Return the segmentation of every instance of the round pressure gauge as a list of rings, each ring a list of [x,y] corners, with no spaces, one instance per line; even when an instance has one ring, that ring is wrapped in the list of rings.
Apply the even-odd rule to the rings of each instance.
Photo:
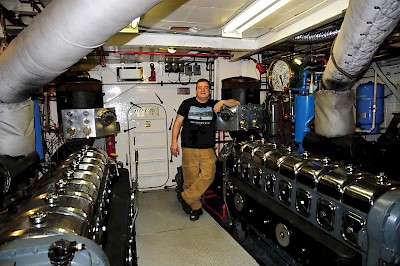
[[[269,79],[270,85],[274,91],[282,91],[286,88],[288,88],[291,83],[292,79],[294,75],[293,71],[288,62],[284,60],[276,60],[270,65],[269,72]]]

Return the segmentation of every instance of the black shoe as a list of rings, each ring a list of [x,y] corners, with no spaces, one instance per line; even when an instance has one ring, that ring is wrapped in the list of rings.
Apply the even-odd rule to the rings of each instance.
[[[203,212],[201,208],[197,210],[193,210],[190,214],[190,221],[195,221],[199,219],[199,216],[203,214]]]
[[[186,214],[190,214],[192,211],[191,206],[186,203],[182,196],[180,192],[177,193],[177,198],[180,203],[181,203],[182,207],[182,208]]]

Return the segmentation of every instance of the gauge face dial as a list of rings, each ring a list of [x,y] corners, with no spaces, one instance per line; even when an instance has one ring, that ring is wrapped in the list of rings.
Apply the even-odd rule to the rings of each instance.
[[[269,75],[270,85],[271,85],[273,90],[276,91],[282,91],[290,85],[292,77],[293,77],[293,72],[290,66],[289,67],[289,63],[284,60],[277,60],[271,64]]]

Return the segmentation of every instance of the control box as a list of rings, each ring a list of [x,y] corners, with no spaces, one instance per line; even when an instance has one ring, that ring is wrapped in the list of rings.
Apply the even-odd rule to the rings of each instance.
[[[103,137],[111,135],[115,135],[117,132],[115,108],[94,108],[92,109],[71,109],[61,110],[62,118],[63,134],[66,139],[84,138],[95,137]]]
[[[254,129],[262,129],[263,121],[262,117],[263,107],[261,104],[256,104],[252,105],[251,104],[247,105],[243,105],[232,107],[222,109],[217,116],[217,130],[228,131],[234,131]]]

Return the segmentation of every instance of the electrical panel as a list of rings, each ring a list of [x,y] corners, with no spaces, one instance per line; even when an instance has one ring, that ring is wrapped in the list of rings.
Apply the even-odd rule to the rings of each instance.
[[[194,75],[201,75],[201,72],[200,65],[199,65],[196,63],[193,67],[193,71]]]
[[[192,66],[190,65],[186,65],[184,69],[185,70],[184,73],[186,76],[191,76],[192,74]]]
[[[238,106],[230,107],[229,108],[225,107],[218,113],[217,120],[217,130],[232,131],[244,130],[255,129],[261,129],[263,121],[262,118],[263,106],[259,104],[252,105],[250,104],[248,105],[242,105]]]
[[[165,72],[168,73],[174,72],[175,73],[179,73],[179,72],[183,73],[184,71],[184,61],[176,59],[177,58],[167,58],[165,61]]]
[[[86,138],[93,137],[102,137],[116,134],[117,129],[116,122],[115,108],[96,108],[92,109],[67,109],[61,111],[62,115],[62,119],[63,133],[66,139]]]

